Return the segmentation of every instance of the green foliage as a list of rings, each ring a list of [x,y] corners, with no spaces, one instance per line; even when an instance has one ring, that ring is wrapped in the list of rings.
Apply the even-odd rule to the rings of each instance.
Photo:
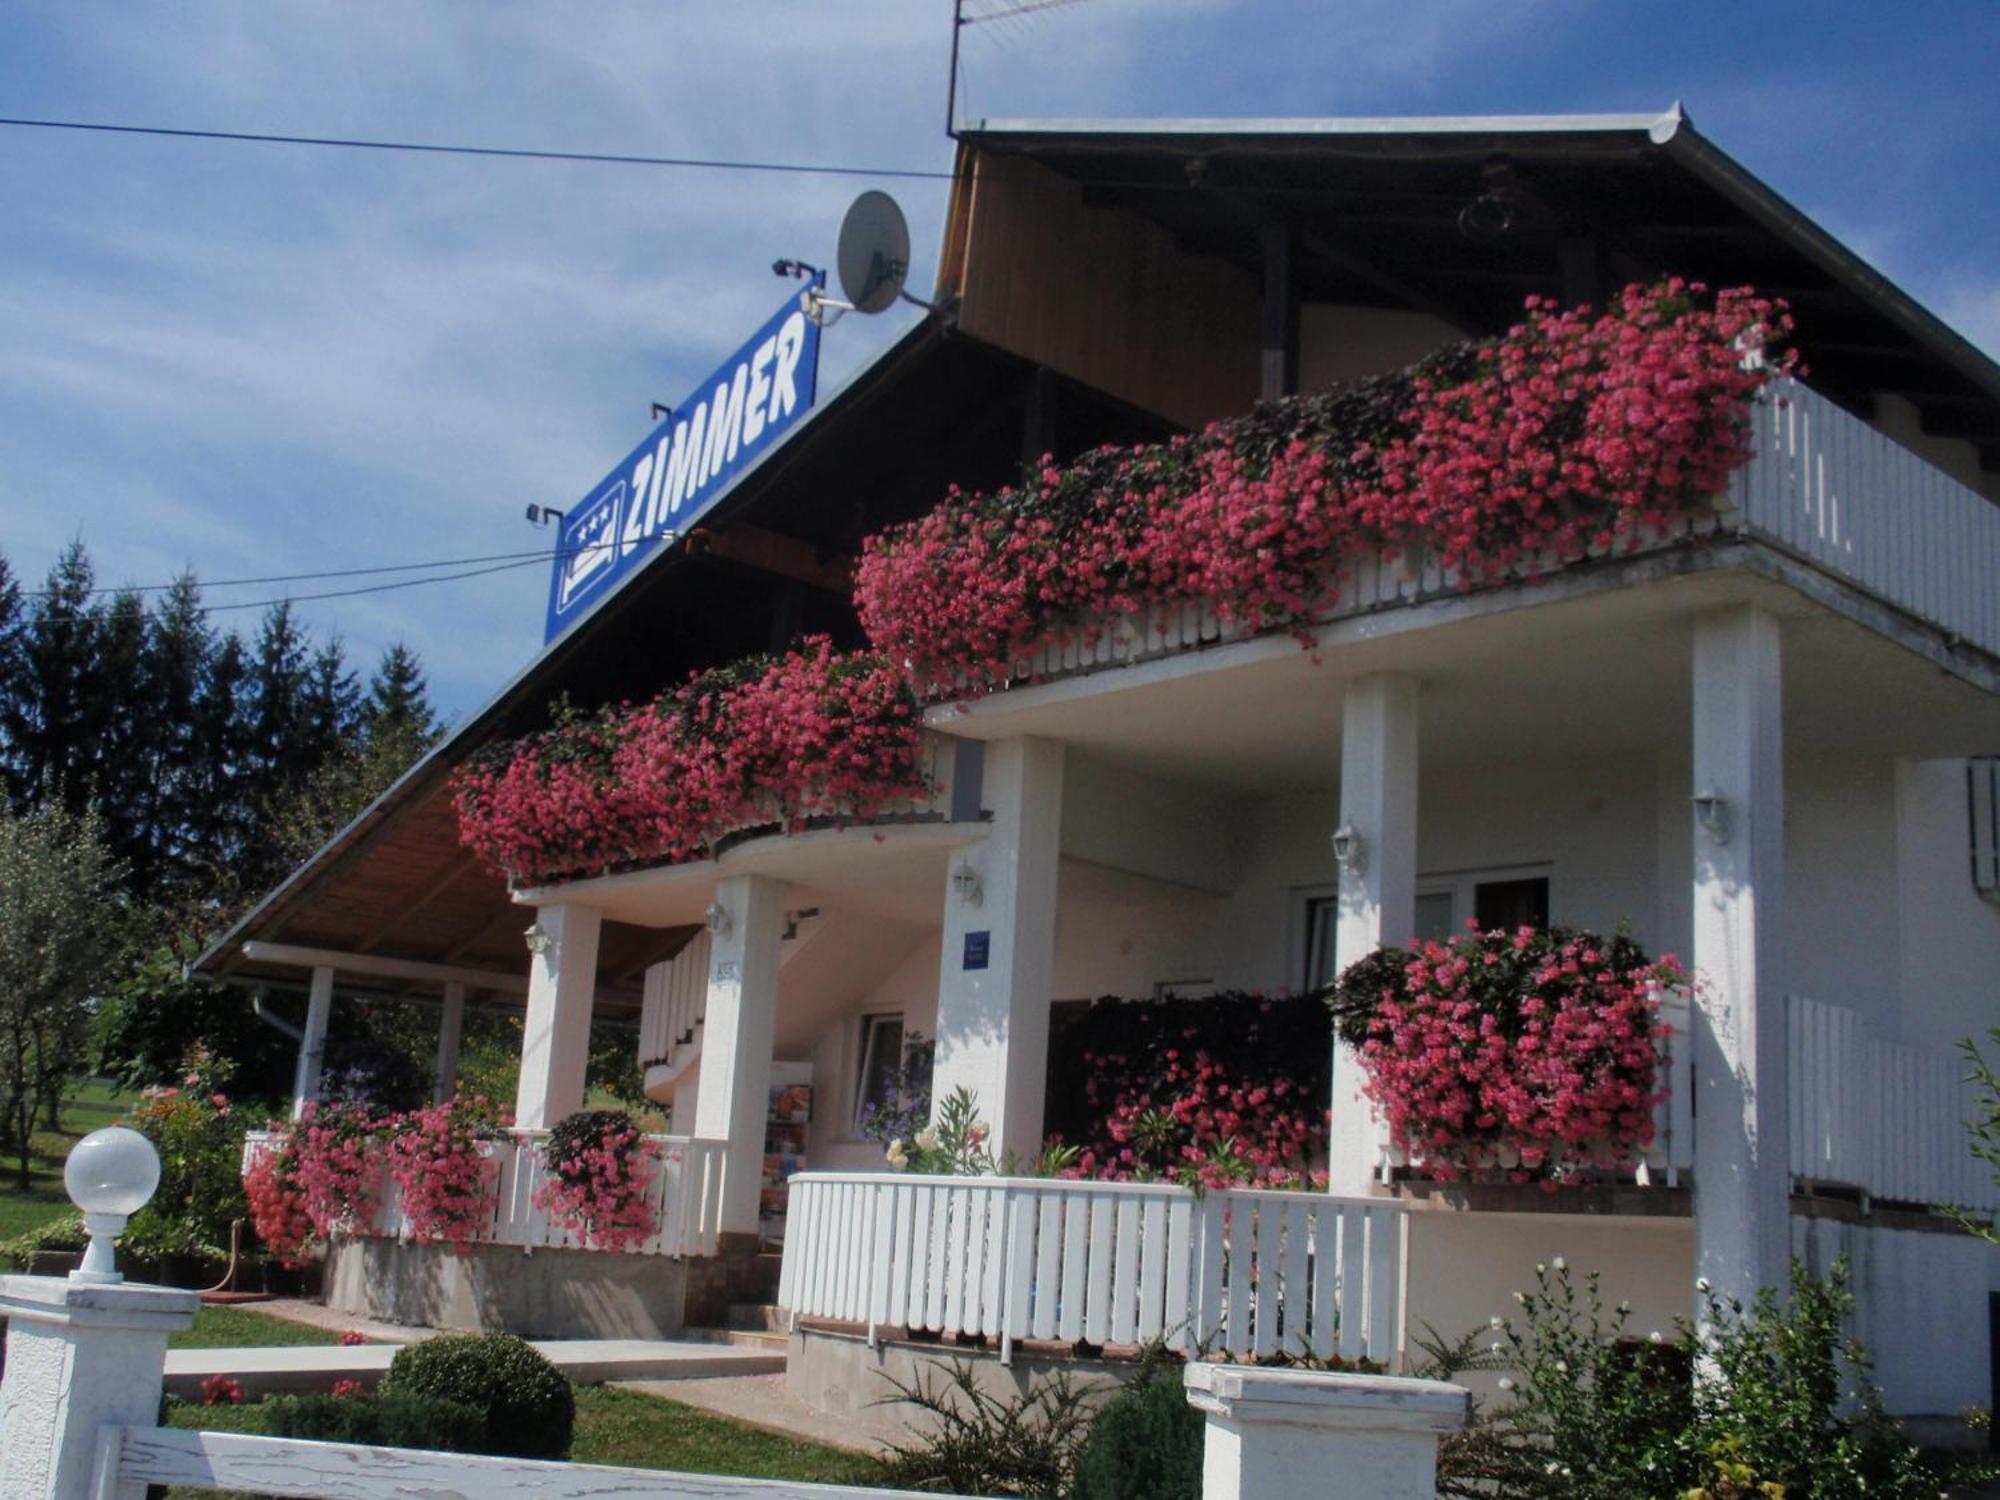
[[[161,1160],[161,1179],[152,1199],[130,1220],[120,1241],[125,1249],[142,1256],[188,1253],[226,1259],[230,1223],[248,1216],[241,1173],[243,1142],[247,1123],[224,1092],[235,1072],[234,1064],[197,1048],[188,1058],[179,1084],[150,1090],[126,1123],[151,1139]]]
[[[506,1451],[492,1446],[485,1412],[465,1402],[412,1393],[369,1393],[338,1395],[313,1393],[269,1398],[260,1405],[264,1428],[268,1435],[320,1441],[492,1455]]]
[[[381,1389],[385,1395],[411,1394],[461,1402],[485,1414],[491,1453],[528,1458],[564,1459],[569,1455],[575,1421],[575,1395],[569,1379],[529,1343],[508,1334],[445,1335],[403,1348],[396,1354]]]
[[[54,1119],[65,1087],[87,1061],[91,1023],[90,998],[101,986],[119,956],[120,902],[116,889],[124,873],[105,846],[102,821],[93,813],[73,814],[53,803],[23,816],[0,811],[0,1143],[17,1163],[17,1186],[25,1192],[31,1185],[34,1130],[38,1119]]]
[[[1051,1497],[1069,1493],[1077,1454],[1090,1425],[1089,1396],[1075,1387],[1063,1370],[1033,1385],[1026,1394],[1003,1398],[980,1389],[972,1364],[959,1359],[948,1365],[931,1361],[907,1384],[887,1375],[895,1394],[884,1401],[910,1404],[928,1415],[928,1434],[889,1450],[884,1483],[889,1487],[975,1495]]]
[[[230,1097],[241,1107],[257,1106],[274,1113],[289,1100],[297,1043],[255,1016],[240,990],[185,976],[184,965],[194,957],[198,944],[189,937],[160,943],[145,954],[99,1005],[96,1020],[97,1069],[127,1091],[174,1084],[191,1050],[199,1048],[236,1064]]]
[[[2000,1184],[2000,1076],[1985,1056],[1978,1041],[1970,1038],[1961,1041],[1959,1046],[1969,1065],[1967,1080],[1976,1087],[1975,1115],[1967,1124],[1971,1153],[1991,1170],[1996,1184]],[[1956,1205],[1946,1205],[1945,1211],[1953,1217],[1968,1231],[1993,1244],[2000,1245],[2000,1230],[1991,1218],[1977,1219]],[[1986,1040],[2000,1047],[2000,1025],[1989,1029]]]
[[[1438,1493],[1489,1500],[1627,1500],[1636,1496],[1692,1500],[1935,1500],[1943,1484],[1884,1414],[1863,1351],[1841,1333],[1853,1305],[1842,1266],[1825,1282],[1795,1264],[1787,1299],[1766,1288],[1749,1308],[1709,1296],[1703,1334],[1682,1323],[1671,1337],[1628,1338],[1629,1307],[1605,1310],[1594,1273],[1579,1286],[1561,1259],[1538,1269],[1536,1290],[1520,1294],[1521,1324],[1501,1319],[1488,1335],[1490,1352],[1516,1373],[1502,1382],[1506,1403],[1442,1445]]]
[[[1142,1363],[1141,1373],[1100,1408],[1076,1458],[1072,1495],[1077,1500],[1201,1500],[1205,1419],[1187,1400],[1178,1365],[1149,1363]]]
[[[88,1241],[80,1213],[75,1212],[58,1216],[0,1242],[0,1261],[18,1271],[26,1271],[33,1254],[40,1252],[67,1252],[84,1250]]]
[[[892,1139],[886,1149],[886,1159],[892,1168],[933,1175],[962,1176],[993,1175],[998,1168],[986,1145],[991,1127],[979,1117],[975,1094],[961,1085],[940,1103],[934,1123],[915,1134],[910,1140]]]

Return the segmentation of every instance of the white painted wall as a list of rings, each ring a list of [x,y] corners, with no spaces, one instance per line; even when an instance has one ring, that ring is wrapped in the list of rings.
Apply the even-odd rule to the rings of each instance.
[[[1980,899],[1971,883],[1964,765],[1963,761],[1897,762],[1893,774],[1896,821],[1894,859],[1903,984],[1899,1020],[1904,1041],[1942,1048],[2000,1023],[2000,906]]]

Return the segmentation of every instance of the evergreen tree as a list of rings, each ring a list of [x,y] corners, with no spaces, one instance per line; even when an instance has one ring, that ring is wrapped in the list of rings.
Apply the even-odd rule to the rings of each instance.
[[[361,695],[354,674],[346,669],[343,645],[337,636],[314,654],[301,695],[299,721],[294,735],[296,764],[309,775],[358,735]]]
[[[153,740],[163,727],[160,717],[143,696],[147,619],[139,594],[122,590],[101,611],[84,728],[95,744],[94,773],[86,792],[102,817],[104,838],[113,856],[126,867],[132,890],[149,893],[158,874],[158,862],[145,825],[154,757]]]
[[[101,721],[94,698],[102,614],[92,603],[95,572],[80,541],[69,544],[50,570],[44,589],[28,609],[14,690],[0,706],[0,731],[11,751],[10,799],[17,810],[26,810],[56,792],[70,811],[79,813],[89,802],[96,767],[94,734]]]
[[[0,553],[0,795],[11,805],[17,777],[14,747],[7,733],[7,725],[24,672],[24,634],[21,592],[11,565],[4,553]]]
[[[202,612],[200,589],[192,574],[183,572],[164,593],[149,624],[141,664],[141,701],[157,723],[151,739],[150,781],[144,791],[142,821],[153,864],[155,892],[186,894],[199,862],[195,840],[208,815],[204,803],[207,748],[202,737],[202,698],[216,642]]]
[[[250,667],[241,637],[231,632],[208,655],[201,675],[193,715],[195,763],[190,781],[189,816],[183,831],[186,867],[200,872],[200,880],[225,904],[233,898],[234,872],[250,832],[253,810],[250,794],[252,750],[247,702]]]
[[[439,731],[429,700],[426,679],[417,657],[400,640],[386,650],[371,681],[362,715],[363,727],[371,741],[388,735],[407,736],[408,740],[428,749]]]

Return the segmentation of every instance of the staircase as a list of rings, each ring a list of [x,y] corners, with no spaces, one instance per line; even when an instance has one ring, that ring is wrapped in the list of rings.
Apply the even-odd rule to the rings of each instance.
[[[675,1086],[699,1060],[712,952],[711,934],[701,929],[676,956],[646,969],[638,1043],[647,1097],[662,1104],[671,1100]],[[826,919],[816,911],[794,914],[788,921],[781,948],[780,969],[791,962],[824,930]]]

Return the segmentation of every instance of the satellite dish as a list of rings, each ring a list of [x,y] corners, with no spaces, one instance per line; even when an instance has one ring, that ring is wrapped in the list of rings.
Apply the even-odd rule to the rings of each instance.
[[[870,190],[858,196],[844,217],[837,248],[837,270],[843,295],[857,312],[879,313],[895,303],[902,294],[909,263],[910,239],[906,219],[894,199],[880,190]]]

